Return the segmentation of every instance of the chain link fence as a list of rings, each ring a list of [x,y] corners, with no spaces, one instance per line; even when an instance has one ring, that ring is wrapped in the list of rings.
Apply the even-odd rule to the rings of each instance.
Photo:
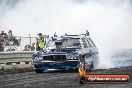
[[[4,49],[4,51],[36,51],[36,38],[38,37],[23,37],[15,36],[14,38],[8,41],[3,45]]]
[[[4,52],[9,51],[36,51],[37,42],[37,38],[39,37],[30,37],[30,34],[29,37],[25,37],[13,36],[14,37],[6,40],[5,40],[2,46],[3,46],[4,50],[3,49]],[[44,35],[44,38],[47,42],[48,40],[48,36]]]

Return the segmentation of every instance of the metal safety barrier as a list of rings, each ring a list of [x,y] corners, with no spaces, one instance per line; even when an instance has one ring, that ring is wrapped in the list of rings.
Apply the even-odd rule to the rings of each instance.
[[[22,68],[31,67],[32,65],[31,66],[32,54],[35,52],[33,51],[23,51],[19,52],[13,51],[15,52],[0,52],[0,69],[7,69],[18,68]]]

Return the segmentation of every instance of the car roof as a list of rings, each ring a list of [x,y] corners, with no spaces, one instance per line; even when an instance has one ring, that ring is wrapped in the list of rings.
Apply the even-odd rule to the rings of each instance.
[[[88,36],[85,34],[82,34],[78,35],[65,35],[60,37],[65,38],[84,38],[85,37],[90,38],[90,36]]]
[[[55,41],[61,41],[63,39],[77,39],[86,38],[90,38],[90,36],[88,36],[85,34],[79,34],[77,35],[63,35],[60,37],[52,37],[52,39],[50,40]]]

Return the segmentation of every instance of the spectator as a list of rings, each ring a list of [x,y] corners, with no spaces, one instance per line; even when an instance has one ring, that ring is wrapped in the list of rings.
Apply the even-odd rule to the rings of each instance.
[[[2,36],[4,37],[5,35],[4,31],[1,31]]]
[[[67,33],[64,34],[67,35]]]
[[[55,31],[54,36],[54,37],[58,37]]]
[[[0,40],[0,52],[3,52],[4,50],[4,48],[2,42]]]
[[[1,37],[3,38],[1,43],[3,43],[3,46],[9,45],[9,39],[7,33],[6,33],[3,31],[1,31]]]
[[[9,29],[8,35],[9,37],[13,37],[12,31],[10,30]]]
[[[32,43],[31,50],[31,51],[35,51],[35,43]]]
[[[4,51],[3,42],[3,37],[1,33],[0,35],[0,52]]]
[[[0,41],[3,42],[4,40],[4,39],[1,33],[0,36]]]
[[[86,35],[89,36],[90,35],[88,30],[86,30]]]
[[[4,35],[4,37],[7,41],[8,40],[8,36],[6,32]]]
[[[30,45],[26,45],[23,50],[24,51],[30,51]]]
[[[7,33],[5,33],[4,38],[4,45],[7,46],[9,45],[9,39]]]
[[[19,43],[17,39],[15,38],[17,37],[13,37],[13,39],[14,45],[20,46],[19,45]]]
[[[45,41],[43,36],[42,33],[40,33],[38,34],[39,38],[37,38],[37,50],[41,51],[42,50],[43,52],[43,49],[46,43],[46,41]]]
[[[9,41],[13,41],[13,35],[11,30],[10,29],[8,33]]]

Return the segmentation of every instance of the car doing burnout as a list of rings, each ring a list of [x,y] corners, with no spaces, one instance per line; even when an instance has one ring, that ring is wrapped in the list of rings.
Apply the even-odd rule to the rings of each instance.
[[[93,69],[96,59],[97,61],[98,56],[98,52],[97,48],[89,36],[90,35],[85,34],[81,34],[79,35],[66,35],[59,37],[49,39],[43,51],[39,51],[33,54],[32,57],[32,63],[34,66],[34,70],[38,73],[40,73],[44,71],[44,70],[51,69],[72,69],[77,71],[80,65],[85,66],[86,70],[88,70]]]

